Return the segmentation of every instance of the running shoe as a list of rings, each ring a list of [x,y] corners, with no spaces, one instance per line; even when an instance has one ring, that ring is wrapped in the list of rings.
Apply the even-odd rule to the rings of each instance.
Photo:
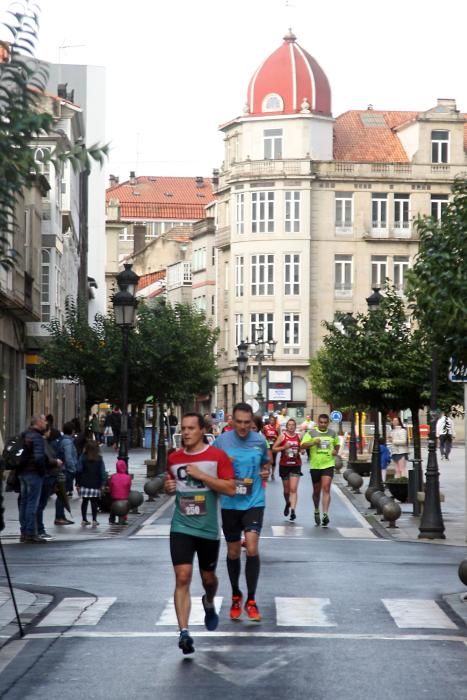
[[[216,612],[214,604],[209,605],[206,599],[206,595],[202,595],[202,602],[205,613],[205,617],[204,620],[205,626],[208,631],[213,631],[217,628],[219,620],[218,614]]]
[[[236,620],[240,618],[241,614],[242,595],[238,596],[232,596],[232,602],[230,610],[230,617],[232,620]]]
[[[284,515],[286,518],[289,514],[290,510],[290,504],[287,500],[284,510]]]
[[[254,600],[247,600],[244,608],[246,613],[248,617],[251,621],[260,622],[262,618],[260,613]]]
[[[322,524],[323,527],[327,527],[329,524],[329,517],[327,513],[323,513]]]
[[[182,630],[180,633],[178,645],[182,651],[184,655],[192,654],[195,650],[194,647],[193,640],[190,636],[188,630]]]
[[[292,509],[291,508],[290,517],[290,521],[295,521],[296,519],[296,514],[294,510]]]
[[[314,517],[315,525],[320,527],[321,523],[320,511],[315,509],[314,513]]]

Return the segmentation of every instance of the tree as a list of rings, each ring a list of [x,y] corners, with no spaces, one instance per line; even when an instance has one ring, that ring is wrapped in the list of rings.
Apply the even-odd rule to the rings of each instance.
[[[38,170],[31,145],[41,136],[52,136],[56,141],[56,148],[44,154],[44,160],[50,161],[60,171],[64,163],[69,162],[75,171],[90,168],[91,161],[102,163],[108,152],[108,146],[94,145],[86,149],[82,144],[71,144],[62,138],[55,129],[54,116],[43,109],[43,96],[48,76],[47,68],[34,58],[39,26],[38,6],[28,0],[21,3],[16,2],[8,12],[9,20],[1,25],[9,38],[0,43],[0,55],[5,58],[0,64],[0,263],[4,268],[12,267],[16,256],[12,244],[17,224],[15,217],[15,208],[18,195]]]

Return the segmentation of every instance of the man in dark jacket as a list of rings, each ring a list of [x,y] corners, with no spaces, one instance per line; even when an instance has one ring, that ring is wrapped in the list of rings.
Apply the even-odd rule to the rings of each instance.
[[[21,533],[20,542],[46,544],[46,540],[38,536],[36,520],[46,467],[46,458],[43,434],[48,426],[44,415],[37,415],[32,418],[30,426],[24,434],[25,450],[24,462],[19,471],[20,487],[21,485],[19,517]]]

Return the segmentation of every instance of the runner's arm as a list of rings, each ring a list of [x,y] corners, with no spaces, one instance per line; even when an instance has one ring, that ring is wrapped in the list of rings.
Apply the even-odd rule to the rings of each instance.
[[[233,477],[228,479],[225,478],[213,477],[207,474],[194,464],[186,464],[186,473],[193,478],[202,482],[206,486],[212,490],[227,496],[234,496],[236,491],[236,485]]]
[[[276,439],[272,447],[272,450],[273,454],[282,451],[286,448],[286,443],[281,434],[276,438]]]

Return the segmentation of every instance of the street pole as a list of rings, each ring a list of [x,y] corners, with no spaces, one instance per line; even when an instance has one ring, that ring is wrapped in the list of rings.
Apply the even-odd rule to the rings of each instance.
[[[357,439],[355,425],[355,411],[352,411],[351,422],[350,436],[349,445],[349,450],[348,463],[355,463],[357,460]]]
[[[438,366],[436,354],[433,352],[431,366],[431,389],[430,412],[430,427],[428,445],[428,455],[426,472],[425,491],[425,500],[419,530],[418,538],[437,539],[445,539],[443,518],[442,518],[439,487],[439,475],[436,451],[437,396]]]
[[[256,359],[258,363],[258,390],[256,398],[259,405],[257,411],[258,415],[263,416],[264,412],[264,397],[262,391],[262,364],[263,356],[261,352],[257,352]]]
[[[244,392],[245,382],[245,372],[241,372],[241,401],[244,402],[245,398]]]
[[[371,470],[369,483],[369,487],[375,487],[377,490],[384,491],[384,487],[382,483],[379,448],[379,425],[378,427],[379,417],[377,408],[374,412],[374,433],[371,466]]]
[[[122,350],[123,356],[122,379],[122,409],[121,426],[118,458],[122,459],[128,463],[128,389],[128,344],[129,328],[126,326],[122,326]]]
[[[465,485],[465,539],[467,543],[467,382],[464,382],[464,449],[465,471],[465,477],[464,481]]]

